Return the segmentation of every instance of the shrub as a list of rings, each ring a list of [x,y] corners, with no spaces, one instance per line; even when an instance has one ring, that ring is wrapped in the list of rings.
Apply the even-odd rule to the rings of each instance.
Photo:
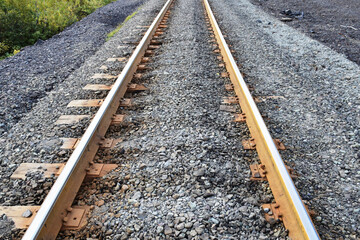
[[[8,52],[9,52],[10,47],[4,43],[2,42],[0,42],[0,56],[3,55],[4,55]]]
[[[66,27],[79,20],[101,7],[116,0],[0,0],[0,58],[8,54],[18,50],[22,47],[33,44],[39,39],[44,40],[60,32]]]

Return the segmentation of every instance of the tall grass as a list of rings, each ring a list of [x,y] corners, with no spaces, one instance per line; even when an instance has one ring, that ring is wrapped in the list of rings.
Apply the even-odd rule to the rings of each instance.
[[[17,52],[21,48],[25,46],[34,44],[39,39],[44,40],[58,33],[71,24],[81,19],[95,10],[115,0],[0,0],[0,58],[3,58]]]

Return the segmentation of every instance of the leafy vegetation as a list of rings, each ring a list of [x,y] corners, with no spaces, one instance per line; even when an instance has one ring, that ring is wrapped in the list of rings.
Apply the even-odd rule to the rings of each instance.
[[[25,46],[34,44],[39,39],[44,40],[58,33],[71,24],[81,19],[95,10],[115,0],[0,0],[0,59],[15,53]]]
[[[123,23],[121,23],[121,24],[117,26],[117,28],[110,32],[107,36],[106,42],[107,41],[117,33],[122,27],[126,22],[136,15],[138,11],[136,11],[131,14],[132,15],[127,16]]]

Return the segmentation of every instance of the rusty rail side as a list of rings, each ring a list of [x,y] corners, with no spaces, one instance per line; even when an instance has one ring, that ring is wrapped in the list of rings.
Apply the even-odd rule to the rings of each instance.
[[[163,7],[149,28],[116,81],[94,118],[85,132],[78,145],[70,157],[61,173],[48,194],[31,224],[25,233],[22,239],[28,240],[37,239],[55,239],[60,230],[65,217],[70,208],[85,177],[87,168],[91,167],[93,159],[99,147],[99,143],[103,138],[111,122],[111,118],[115,113],[119,106],[120,101],[126,92],[127,86],[131,80],[144,54],[162,19],[169,8],[173,0],[168,0]]]
[[[278,151],[259,111],[243,78],[230,51],[213,14],[210,6],[208,0],[204,0],[204,5],[207,13],[224,61],[235,91],[238,97],[241,108],[246,115],[246,121],[252,137],[256,140],[256,149],[261,161],[265,166],[268,181],[273,193],[275,200],[279,207],[282,214],[282,219],[286,228],[289,230],[289,236],[293,239],[308,239],[315,240],[320,238],[309,215],[293,182]]]

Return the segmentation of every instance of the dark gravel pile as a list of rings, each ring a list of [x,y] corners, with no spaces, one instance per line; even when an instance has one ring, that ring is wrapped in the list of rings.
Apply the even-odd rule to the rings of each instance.
[[[251,0],[252,3],[262,7],[267,12],[286,22],[288,25],[300,30],[309,36],[325,44],[338,52],[346,55],[348,59],[360,65],[360,1],[356,0],[349,0],[345,1],[341,0],[314,0],[310,1],[298,0]]]
[[[0,62],[0,136],[6,132],[25,114],[30,111],[35,104],[57,85],[69,76],[74,70],[78,68],[104,44],[107,34],[111,31],[142,4],[145,0],[136,0],[132,1],[120,0],[95,11],[95,12],[80,21],[65,29],[64,31],[45,41],[39,40],[35,45],[24,48],[20,53],[13,57],[4,60]]]
[[[359,172],[360,144],[360,101],[359,97],[360,75],[360,69],[358,65],[327,47],[265,13],[262,9],[252,4],[247,0],[233,0],[225,2],[212,0],[211,4],[216,12],[222,29],[227,33],[229,42],[233,45],[238,62],[246,76],[246,81],[255,88],[254,96],[263,96],[264,101],[258,104],[261,113],[267,116],[267,124],[273,137],[282,139],[287,147],[287,151],[282,152],[283,159],[299,173],[299,178],[295,181],[301,196],[316,213],[313,220],[322,239],[360,239],[360,223],[360,176]]]

